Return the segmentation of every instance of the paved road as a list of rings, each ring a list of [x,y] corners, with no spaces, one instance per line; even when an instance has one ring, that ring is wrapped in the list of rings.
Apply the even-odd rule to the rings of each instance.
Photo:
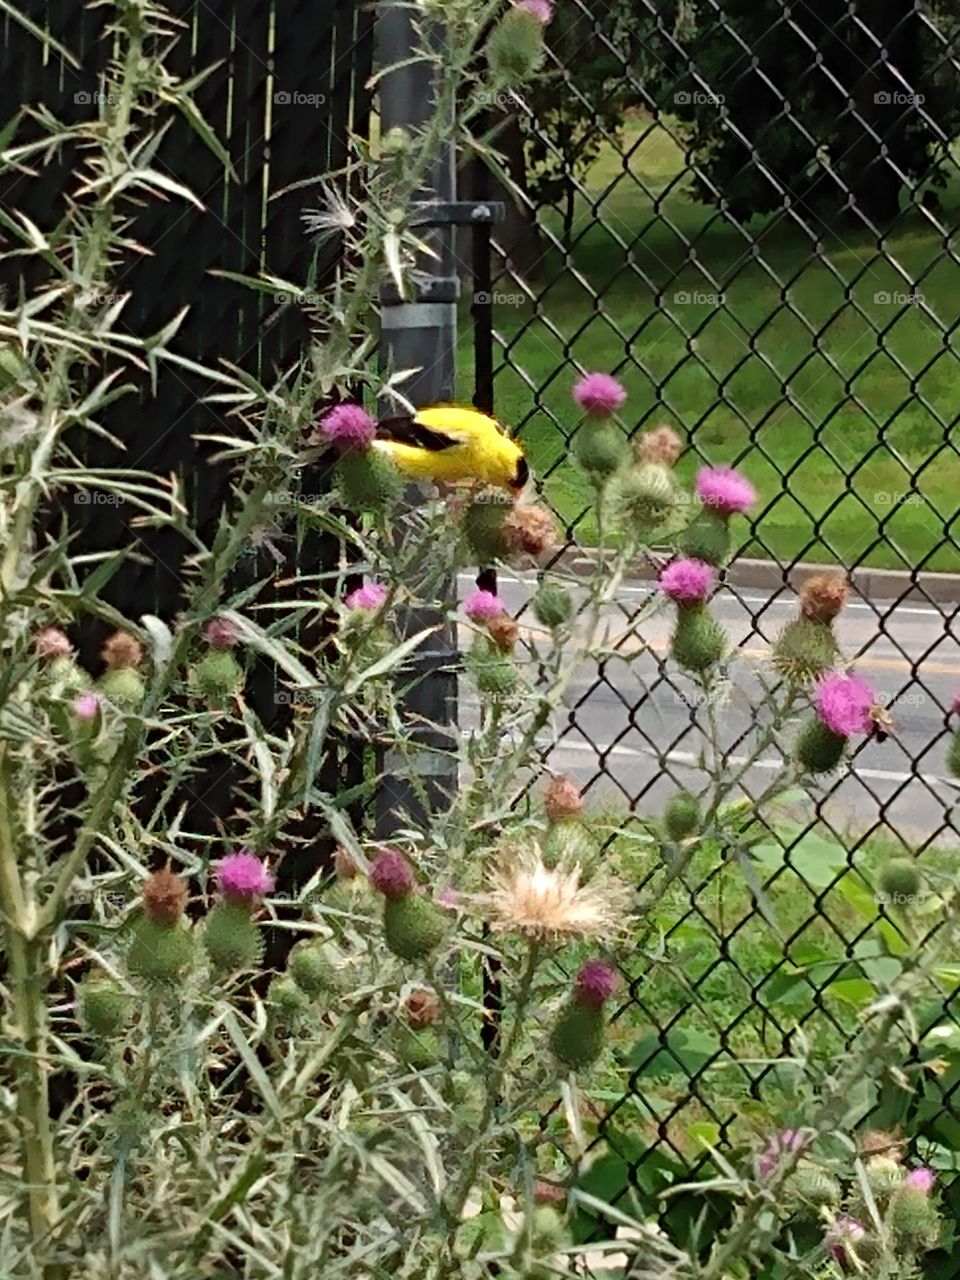
[[[959,828],[950,821],[954,799],[960,796],[947,779],[945,713],[960,688],[960,605],[899,605],[851,600],[838,623],[840,644],[891,711],[897,731],[884,742],[864,741],[847,771],[809,789],[824,818],[838,830],[866,831],[880,823],[907,838],[957,840]],[[696,705],[696,687],[664,660],[672,613],[666,612],[644,624],[639,635],[625,638],[624,657],[606,661],[599,677],[596,662],[584,664],[568,693],[566,712],[554,726],[560,740],[550,756],[551,766],[589,787],[594,804],[653,813],[678,784],[695,785],[704,778],[698,767],[706,710]],[[715,597],[714,610],[740,654],[730,668],[730,686],[719,709],[724,747],[736,763],[749,753],[761,676],[765,672],[769,646],[785,621],[796,614],[796,597],[786,589],[774,595],[724,589]],[[623,632],[625,621],[649,592],[648,585],[625,585],[607,617],[612,633]],[[755,796],[770,784],[781,763],[772,751],[743,775],[744,792]],[[512,612],[518,613],[532,592],[529,577],[500,575],[500,593]],[[476,707],[464,706],[464,728],[475,721]]]

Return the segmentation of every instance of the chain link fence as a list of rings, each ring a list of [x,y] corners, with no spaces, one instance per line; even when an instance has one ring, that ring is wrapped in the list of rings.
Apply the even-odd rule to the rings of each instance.
[[[957,377],[957,260],[960,31],[955,11],[935,3],[840,4],[775,0],[562,1],[549,28],[548,72],[533,90],[491,99],[489,122],[513,193],[509,218],[494,231],[495,410],[523,439],[543,493],[565,526],[568,551],[595,539],[593,494],[569,456],[577,422],[569,388],[584,370],[612,371],[630,392],[621,420],[630,436],[665,421],[688,445],[678,470],[687,481],[703,461],[738,466],[761,495],[716,605],[738,651],[728,687],[712,706],[665,660],[666,629],[644,628],[644,647],[628,634],[651,568],[642,564],[619,602],[624,642],[578,677],[550,764],[585,785],[597,818],[654,815],[677,787],[696,787],[703,726],[715,714],[743,796],[761,796],[780,760],[750,760],[749,743],[772,640],[796,608],[796,586],[816,563],[846,566],[856,590],[838,629],[844,652],[873,683],[895,724],[887,740],[864,742],[848,771],[765,814],[769,837],[756,851],[756,871],[783,933],[771,929],[738,870],[711,848],[656,914],[662,959],[632,984],[618,1015],[617,1074],[593,1097],[585,1187],[614,1202],[632,1197],[683,1235],[704,1211],[703,1240],[726,1213],[721,1197],[659,1199],[671,1182],[708,1167],[707,1145],[756,1137],[791,1095],[788,1074],[770,1060],[808,1052],[823,1062],[839,1056],[898,942],[897,911],[875,891],[880,861],[901,852],[939,869],[956,865],[954,793],[945,778],[946,716],[960,686]],[[954,979],[944,973],[941,998],[921,1011],[915,1062],[934,1062],[915,1091],[863,1095],[863,1125],[890,1128],[942,1171],[955,1216],[960,1126],[955,1088],[960,1077]],[[501,592],[520,609],[529,587],[501,579]],[[933,895],[918,917],[924,930],[938,927]],[[930,1274],[959,1274],[945,1255]],[[634,865],[641,884],[650,864],[639,854]]]

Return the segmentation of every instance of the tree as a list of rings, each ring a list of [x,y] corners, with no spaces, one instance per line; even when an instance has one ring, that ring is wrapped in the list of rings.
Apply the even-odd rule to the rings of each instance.
[[[952,48],[958,30],[956,21],[939,2],[919,8],[915,0],[877,0],[862,12],[837,0],[809,0],[796,7],[770,0],[669,0],[654,12],[651,0],[634,0],[632,26],[638,37],[641,79],[658,108],[679,118],[695,173],[695,193],[706,203],[723,203],[737,219],[811,202],[843,205],[873,226],[887,226],[897,215],[904,186],[912,191],[928,180],[943,186],[942,164],[960,127],[960,97]]]

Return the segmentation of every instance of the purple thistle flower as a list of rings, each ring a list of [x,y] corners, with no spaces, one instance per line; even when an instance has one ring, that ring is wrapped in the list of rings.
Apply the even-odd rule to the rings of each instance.
[[[757,1176],[765,1180],[773,1176],[779,1166],[781,1158],[787,1153],[800,1149],[806,1145],[807,1140],[802,1131],[786,1129],[770,1137],[762,1153],[757,1157],[756,1164]]]
[[[619,975],[611,965],[602,960],[594,958],[586,962],[579,971],[574,984],[574,997],[579,1003],[598,1010],[619,988]]]
[[[704,467],[699,471],[696,481],[696,495],[704,505],[711,507],[725,517],[748,510],[756,500],[756,492],[748,480],[733,469]]]
[[[378,609],[383,605],[387,598],[389,593],[387,588],[381,584],[367,583],[348,594],[345,599],[345,603],[348,608],[359,609],[371,611]]]
[[[375,889],[384,895],[388,900],[396,901],[405,897],[413,890],[415,882],[412,870],[406,858],[397,849],[385,848],[377,856],[371,865],[370,879]]]
[[[237,645],[238,639],[236,628],[234,623],[225,618],[215,616],[204,623],[201,634],[206,643],[215,648],[228,648]]]
[[[505,605],[498,595],[486,590],[477,590],[468,597],[464,604],[464,613],[475,622],[486,622],[498,617],[505,612]]]
[[[249,903],[253,898],[262,896],[270,892],[274,886],[274,879],[260,858],[250,850],[243,848],[227,856],[219,862],[216,871],[217,882],[219,890],[228,901]]]
[[[594,417],[604,418],[609,416],[622,406],[626,399],[626,391],[617,379],[605,373],[596,372],[585,375],[577,381],[573,389],[573,399],[585,412]]]
[[[960,715],[960,693],[956,693],[953,697],[951,705],[951,711],[956,714]]]
[[[872,727],[871,709],[875,701],[873,692],[867,681],[855,674],[847,674],[835,671],[825,674],[818,683],[816,690],[816,709],[821,722],[834,734],[845,738],[854,733],[868,733]]]
[[[78,720],[87,722],[93,720],[99,712],[101,701],[98,694],[91,692],[75,696],[72,705],[73,716]]]
[[[920,1167],[909,1172],[902,1186],[918,1189],[925,1194],[929,1194],[933,1188],[935,1181],[935,1173],[930,1167]]]
[[[515,0],[515,7],[520,10],[529,13],[545,26],[553,20],[554,14],[554,6],[552,0]]]
[[[845,1215],[840,1215],[826,1232],[824,1238],[824,1244],[829,1255],[841,1264],[845,1264],[846,1258],[845,1244],[854,1244],[866,1235],[866,1229],[854,1219]]]
[[[358,404],[344,403],[333,407],[320,421],[320,432],[323,438],[343,450],[368,448],[376,436],[376,421]]]
[[[680,558],[671,562],[660,574],[658,582],[661,591],[677,604],[688,604],[704,602],[708,598],[714,587],[715,575],[713,567],[699,560],[687,558]]]

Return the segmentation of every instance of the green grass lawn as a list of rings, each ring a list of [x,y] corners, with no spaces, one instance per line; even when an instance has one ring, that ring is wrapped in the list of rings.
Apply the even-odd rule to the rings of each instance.
[[[520,434],[549,500],[582,541],[593,535],[590,487],[568,456],[567,434],[578,421],[569,396],[575,365],[617,372],[630,392],[624,423],[630,431],[665,420],[677,426],[703,458],[742,466],[762,495],[756,528],[742,553],[902,568],[960,570],[960,463],[957,428],[947,429],[957,413],[958,360],[946,331],[960,318],[960,270],[923,215],[905,216],[881,249],[866,234],[815,223],[819,246],[791,220],[754,220],[749,229],[759,248],[715,212],[691,200],[680,151],[663,130],[637,122],[625,131],[626,161],[607,148],[588,176],[592,200],[581,199],[571,265],[553,252],[546,259],[534,302],[496,305],[495,324],[503,344],[496,382],[497,414]],[[936,320],[916,305],[883,303],[876,294],[921,294]],[[470,334],[463,326],[462,395],[470,396]],[[951,190],[944,197],[947,225],[956,223],[960,192]],[[675,297],[721,294],[724,305]],[[687,479],[698,460],[691,452],[680,466]],[[518,293],[519,285],[503,283],[502,293]]]

